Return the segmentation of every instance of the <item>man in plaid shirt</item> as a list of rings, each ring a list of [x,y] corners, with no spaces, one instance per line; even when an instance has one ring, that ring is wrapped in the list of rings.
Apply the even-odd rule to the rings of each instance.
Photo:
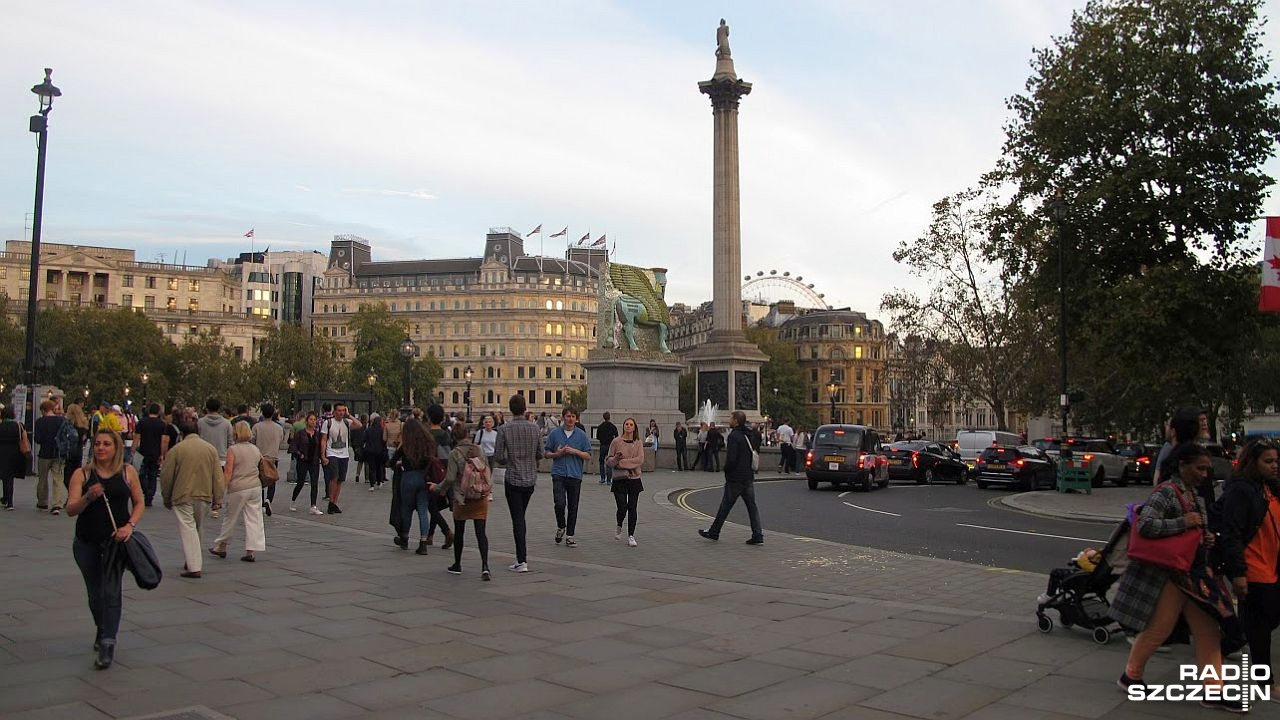
[[[535,488],[537,476],[537,464],[541,454],[542,442],[541,432],[536,423],[524,418],[526,403],[523,396],[516,394],[509,397],[509,406],[513,419],[499,427],[495,446],[494,459],[505,466],[504,492],[511,517],[513,534],[516,547],[516,561],[509,569],[515,572],[528,572],[526,549],[526,511]]]

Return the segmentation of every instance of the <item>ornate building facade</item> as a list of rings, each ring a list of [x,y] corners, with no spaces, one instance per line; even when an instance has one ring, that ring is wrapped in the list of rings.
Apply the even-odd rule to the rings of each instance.
[[[239,357],[247,361],[256,356],[261,341],[272,327],[273,317],[253,314],[243,296],[241,278],[215,261],[207,267],[136,261],[135,250],[51,243],[41,243],[40,307],[91,307],[132,309],[151,318],[170,341],[179,344],[187,337],[203,332],[221,336]],[[9,298],[8,311],[24,319],[30,279],[30,242],[10,240],[0,258],[0,293]]]
[[[882,323],[869,318],[863,313],[845,309],[812,310],[783,322],[778,329],[778,339],[795,346],[797,360],[806,378],[804,402],[812,406],[823,422],[832,421],[830,384],[834,381],[835,422],[861,424],[884,430],[890,427],[888,392],[888,355],[886,337]]]
[[[450,409],[464,407],[469,367],[473,412],[505,411],[511,394],[523,395],[532,412],[558,413],[568,393],[586,384],[586,374],[580,364],[596,344],[597,296],[600,266],[608,257],[606,249],[570,248],[562,258],[527,255],[521,235],[507,227],[491,228],[485,238],[483,254],[477,257],[374,262],[369,243],[355,235],[335,235],[315,302],[314,331],[338,343],[339,360],[355,358],[355,339],[348,322],[363,305],[383,303],[393,316],[405,324],[420,354],[434,354],[444,370],[436,399]]]

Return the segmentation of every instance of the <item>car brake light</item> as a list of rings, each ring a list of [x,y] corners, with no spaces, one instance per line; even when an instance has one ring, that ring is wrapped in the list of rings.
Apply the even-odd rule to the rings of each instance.
[[[806,467],[811,467],[813,460],[813,451],[811,450],[806,453],[805,462]]]
[[[1083,461],[1087,463],[1092,461],[1094,457],[1094,453],[1085,453],[1083,456]]]
[[[1150,464],[1151,461],[1149,457],[1139,457],[1136,462],[1143,464]]]
[[[913,468],[918,469],[919,465],[919,455],[918,451],[913,451],[911,460]]]
[[[1013,463],[1016,468],[1022,468],[1025,464],[1025,460],[1020,458]]]

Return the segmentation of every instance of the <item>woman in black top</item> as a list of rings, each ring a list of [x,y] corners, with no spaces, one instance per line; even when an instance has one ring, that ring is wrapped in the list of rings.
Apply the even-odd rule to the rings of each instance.
[[[428,539],[433,517],[440,512],[431,506],[427,484],[442,482],[444,473],[437,455],[437,444],[435,438],[420,421],[413,419],[406,422],[402,430],[401,445],[391,460],[399,473],[398,502],[400,520],[394,542],[398,546],[406,550],[414,511],[419,514],[420,538],[416,554],[427,555]]]
[[[100,430],[93,436],[92,459],[88,466],[78,469],[72,476],[66,508],[67,515],[77,518],[72,550],[85,582],[90,610],[96,625],[94,649],[98,654],[94,666],[104,670],[112,664],[122,612],[122,564],[106,565],[106,552],[111,542],[128,542],[145,511],[143,494],[136,469],[124,463],[124,444],[120,434],[110,430]]]
[[[677,422],[674,432],[675,448],[677,463],[677,470],[686,470],[690,469],[687,457],[687,430],[682,422]]]
[[[25,466],[26,460],[20,449],[21,438],[25,431],[15,420],[15,414],[12,406],[6,406],[0,412],[0,482],[3,492],[0,498],[0,504],[8,511],[14,510],[14,477],[19,474],[25,475]]]
[[[290,511],[296,511],[296,501],[303,487],[310,481],[310,513],[314,515],[324,514],[317,507],[318,486],[320,469],[318,417],[314,411],[306,414],[305,427],[302,431],[295,433],[289,450],[297,462],[296,484],[292,494]]]
[[[385,472],[387,460],[387,448],[382,417],[375,414],[371,418],[370,422],[364,431],[362,454],[368,482],[372,491],[381,486],[385,480]]]

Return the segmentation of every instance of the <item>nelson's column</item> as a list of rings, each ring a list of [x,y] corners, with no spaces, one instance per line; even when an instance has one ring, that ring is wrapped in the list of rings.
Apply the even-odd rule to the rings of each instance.
[[[710,97],[714,118],[713,183],[713,324],[710,340],[686,356],[696,373],[696,396],[699,407],[708,399],[720,408],[716,422],[727,422],[728,411],[743,410],[751,422],[760,421],[760,368],[769,358],[745,338],[742,327],[739,171],[738,148],[738,110],[740,99],[751,91],[751,84],[739,79],[735,71],[728,40],[729,28],[723,18],[717,31],[716,67],[712,80],[698,82],[700,92]]]

